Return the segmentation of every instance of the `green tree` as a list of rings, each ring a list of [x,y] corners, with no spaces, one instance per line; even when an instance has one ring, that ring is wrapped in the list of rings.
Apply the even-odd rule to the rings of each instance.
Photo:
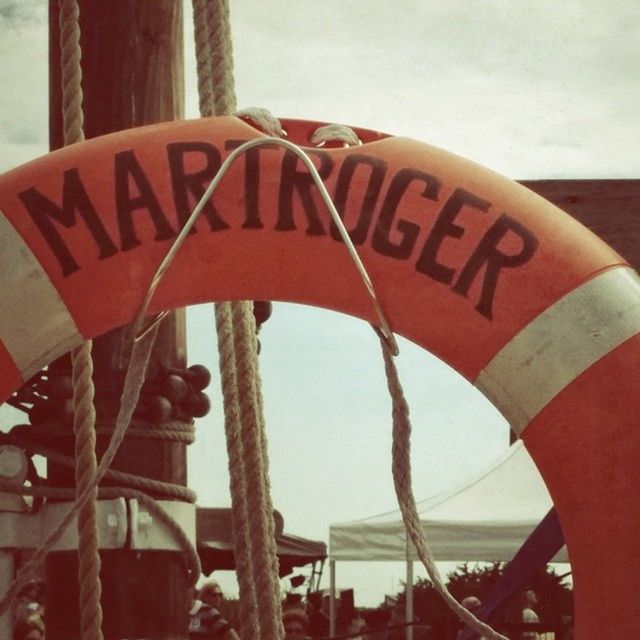
[[[527,587],[533,589],[539,598],[536,610],[542,622],[554,623],[564,617],[573,615],[573,597],[571,589],[566,583],[566,575],[558,575],[552,567],[546,567],[536,572],[529,580]],[[432,638],[454,638],[459,627],[456,617],[442,600],[430,580],[419,578],[413,588],[414,608],[414,616],[432,627]],[[483,602],[504,571],[505,563],[496,563],[485,565],[463,563],[448,575],[447,587],[455,598],[460,601],[468,596],[476,596]],[[517,592],[508,598],[496,611],[493,620],[508,622],[520,621],[522,592]],[[405,594],[404,589],[397,597],[398,604],[404,608]]]

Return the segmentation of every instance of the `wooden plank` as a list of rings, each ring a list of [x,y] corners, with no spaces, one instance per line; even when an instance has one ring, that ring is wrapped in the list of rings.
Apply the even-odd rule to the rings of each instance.
[[[532,180],[520,181],[521,184],[537,193],[574,217],[609,244],[637,270],[640,271],[640,179],[571,179],[569,180]]]

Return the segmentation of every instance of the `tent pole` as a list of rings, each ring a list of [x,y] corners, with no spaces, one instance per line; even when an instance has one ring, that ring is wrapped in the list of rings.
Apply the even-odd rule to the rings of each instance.
[[[413,619],[413,563],[411,551],[411,543],[408,535],[407,534],[405,547],[406,553],[406,572],[405,595],[405,619],[407,623],[411,623]],[[405,636],[406,640],[413,640],[413,624],[408,624],[405,629]]]
[[[6,593],[15,576],[15,565],[13,552],[2,548],[0,551],[0,591],[2,594]],[[0,617],[0,638],[7,639],[12,638],[13,620],[13,605]]]
[[[329,634],[333,637],[336,633],[336,602],[335,598],[336,594],[336,571],[335,560],[331,558],[330,563],[330,623]]]

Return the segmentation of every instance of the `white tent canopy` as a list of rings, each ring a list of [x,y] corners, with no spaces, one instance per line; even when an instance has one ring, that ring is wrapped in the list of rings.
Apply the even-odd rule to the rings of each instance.
[[[491,468],[472,480],[451,491],[439,494],[416,503],[429,544],[437,561],[510,561],[522,544],[552,507],[551,497],[533,461],[519,440]],[[363,519],[330,525],[330,560],[366,561],[404,561],[407,557],[406,536],[400,512],[395,511]],[[553,559],[557,562],[568,562],[566,546]]]

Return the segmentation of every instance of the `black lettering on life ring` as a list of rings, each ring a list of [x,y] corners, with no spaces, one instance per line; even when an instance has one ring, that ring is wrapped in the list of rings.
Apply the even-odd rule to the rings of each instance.
[[[316,205],[311,192],[314,182],[312,177],[297,155],[287,149],[283,155],[279,193],[278,219],[274,229],[278,231],[287,231],[296,230],[293,214],[293,200],[294,194],[298,195],[307,219],[307,226],[306,233],[311,236],[326,235],[326,231],[321,222]],[[318,150],[308,150],[308,155],[317,157],[320,161],[320,166],[316,168],[322,180],[326,179],[330,174],[334,163],[328,153]]]
[[[109,236],[96,211],[84,187],[77,168],[70,168],[63,173],[62,202],[60,207],[33,187],[28,188],[17,195],[60,264],[63,276],[69,276],[80,268],[58,231],[53,224],[52,219],[67,229],[75,226],[77,222],[76,212],[84,222],[97,246],[99,260],[115,255],[118,251],[115,244]]]
[[[403,168],[396,173],[392,180],[382,205],[372,239],[372,247],[377,253],[399,259],[407,259],[411,255],[420,232],[420,226],[406,220],[395,220],[401,200],[411,183],[417,181],[424,183],[424,188],[421,193],[422,197],[437,202],[440,188],[440,181],[435,177],[418,170],[409,168]],[[390,237],[393,223],[396,222],[395,230],[401,237],[400,242],[393,242]]]
[[[438,262],[437,257],[438,251],[446,237],[461,238],[466,230],[462,226],[455,224],[455,220],[463,207],[469,207],[484,212],[488,211],[491,205],[488,201],[484,200],[464,189],[456,188],[443,206],[424,245],[416,263],[416,269],[435,280],[447,284],[451,283],[455,273],[455,269]]]
[[[347,231],[354,245],[361,245],[366,241],[387,169],[387,163],[382,159],[362,154],[355,154],[347,156],[342,164],[337,179],[333,199],[334,204],[344,223],[348,204],[349,193],[353,177],[359,167],[368,168],[368,178],[365,191],[360,203],[360,207],[355,224]],[[330,227],[331,236],[338,241],[342,239],[334,222],[332,220]]]
[[[164,213],[147,177],[132,150],[117,152],[114,158],[114,175],[116,208],[119,230],[121,238],[121,251],[131,250],[142,243],[136,236],[133,218],[133,212],[138,211],[147,211],[156,229],[155,241],[165,240],[175,237],[176,233],[169,223]],[[137,194],[131,192],[132,182],[135,187]]]
[[[451,290],[466,297],[475,278],[485,264],[486,268],[481,290],[480,299],[475,307],[477,311],[490,320],[493,319],[492,307],[500,272],[504,267],[512,268],[520,266],[529,261],[534,254],[538,246],[538,238],[520,222],[503,213],[486,232],[462,270],[458,279]],[[520,239],[522,246],[519,252],[512,254],[505,253],[498,248],[499,243],[510,233],[514,234]]]
[[[465,227],[456,222],[461,211],[466,207],[487,216],[493,204],[463,188],[455,188],[443,204],[438,206],[442,181],[437,177],[411,167],[401,168],[392,176],[385,194],[381,195],[388,168],[386,160],[356,152],[343,159],[337,176],[333,196],[337,209],[349,225],[348,231],[355,245],[365,244],[372,226],[371,247],[376,253],[398,260],[407,260],[417,253],[415,269],[434,281],[450,286],[456,294],[467,297],[474,283],[482,276],[475,310],[490,321],[493,317],[493,305],[501,271],[525,264],[535,253],[539,242],[533,233],[506,213],[492,222],[488,218],[487,229],[463,266],[447,265],[438,256],[445,240],[462,238]],[[70,230],[82,219],[97,247],[98,259],[103,260],[116,254],[118,250],[105,228],[91,198],[97,195],[88,193],[77,168],[64,171],[60,205],[33,187],[20,192],[20,199],[59,263],[65,278],[81,268],[55,223]],[[135,231],[134,213],[146,212],[155,230],[155,241],[169,240],[176,234],[153,188],[152,176],[147,176],[132,150],[115,153],[113,187],[122,251],[129,251],[142,244]],[[166,153],[175,210],[171,212],[176,226],[182,226],[221,166],[221,153],[215,145],[201,141],[168,143]],[[323,222],[327,218],[318,211],[312,178],[295,153],[287,151],[281,156],[280,175],[276,177],[278,205],[273,231],[291,231],[306,219],[305,233],[310,236],[328,235]],[[236,227],[244,229],[264,229],[260,199],[261,153],[273,153],[274,146],[250,148],[244,159],[244,217],[235,222]],[[403,217],[403,198],[417,186],[428,210],[434,212],[435,219],[421,249],[415,250],[423,225]],[[223,231],[234,223],[224,219],[209,200],[202,209],[212,232]],[[321,179],[326,180],[334,169],[333,158],[325,151],[312,149]],[[226,140],[225,149],[236,148],[243,140]],[[329,228],[332,238],[340,239],[335,223],[331,222]],[[513,247],[514,237],[521,249],[506,251],[506,245]],[[303,216],[303,220],[294,220],[294,210]]]
[[[193,209],[202,197],[208,185],[215,176],[221,165],[220,153],[216,147],[209,143],[197,141],[172,143],[167,146],[167,155],[171,178],[173,196],[177,217],[180,227],[186,223]],[[203,205],[202,213],[207,220],[212,231],[221,231],[230,227],[221,217],[210,200]],[[188,174],[185,164],[187,155],[191,156],[193,162],[194,157],[202,157],[203,161],[201,168]],[[190,233],[196,233],[196,224],[191,228]]]

